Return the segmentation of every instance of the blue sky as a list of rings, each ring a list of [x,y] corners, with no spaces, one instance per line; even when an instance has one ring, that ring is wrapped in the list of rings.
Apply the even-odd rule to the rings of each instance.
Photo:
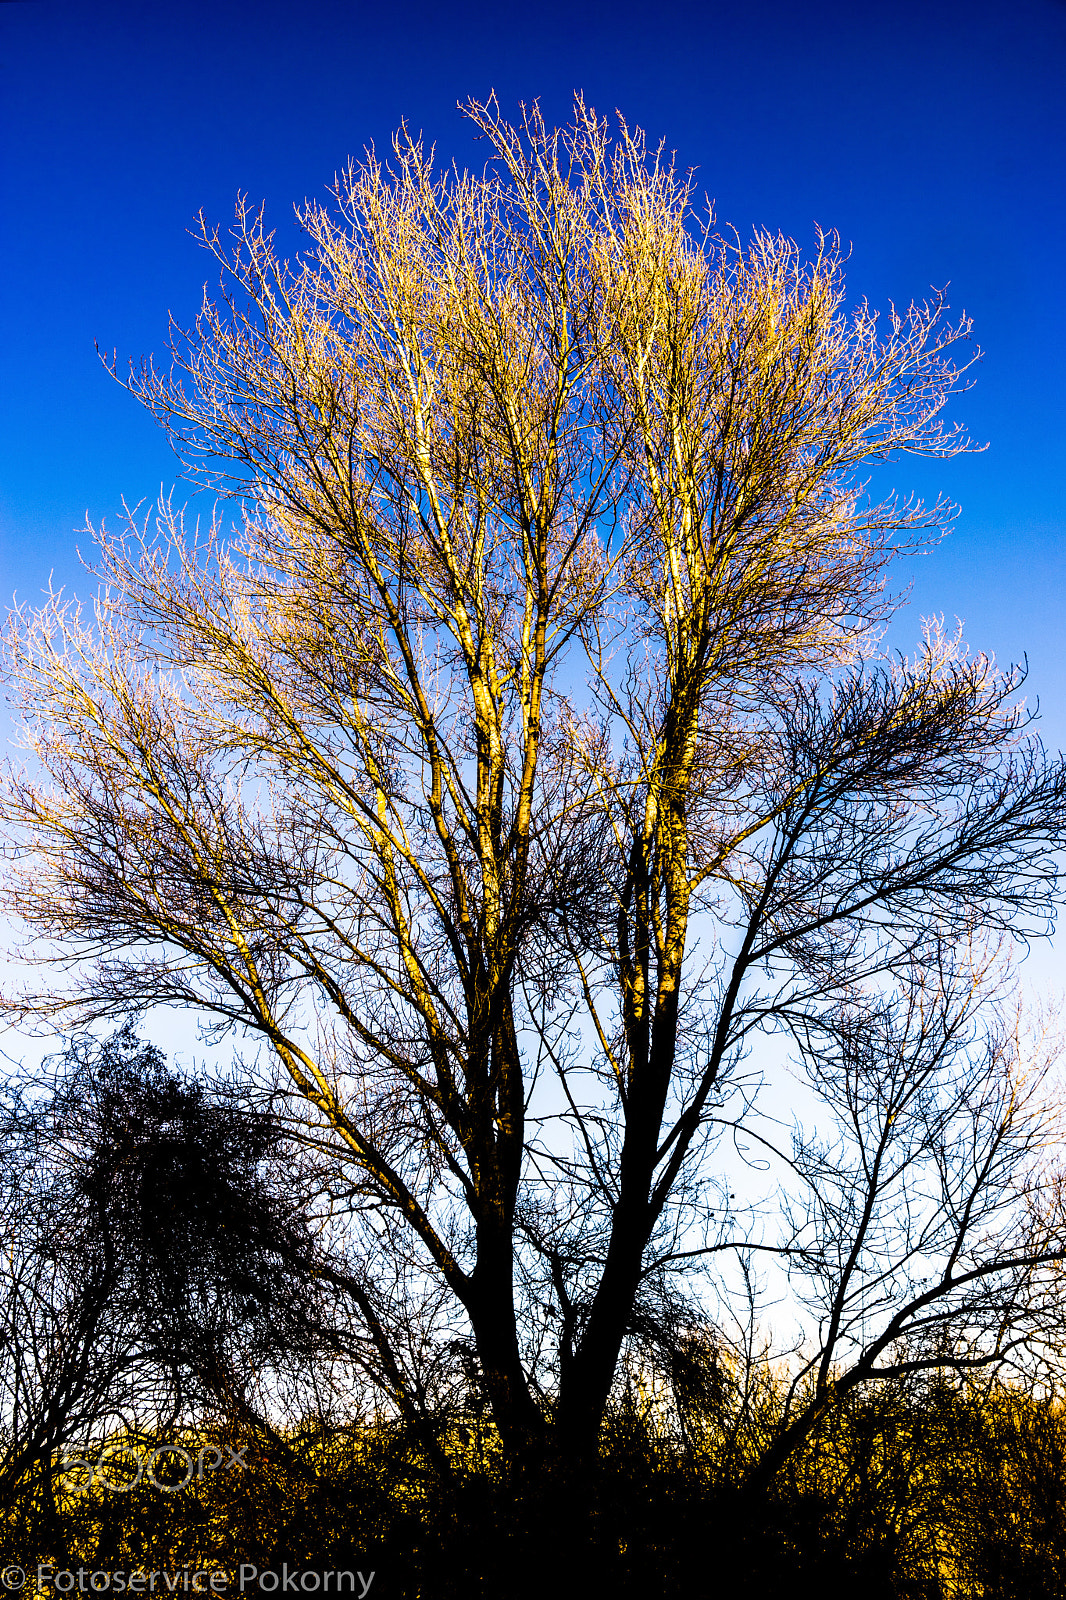
[[[854,245],[848,286],[881,307],[950,282],[952,306],[972,313],[984,354],[974,391],[954,408],[989,451],[942,465],[901,462],[883,481],[957,499],[963,512],[950,539],[911,566],[914,605],[895,636],[912,643],[922,611],[963,616],[971,642],[1009,659],[1028,651],[1050,743],[1066,743],[1066,684],[1059,625],[1066,580],[1062,491],[1066,421],[1063,303],[1066,5],[1062,0],[905,4],[586,3],[365,5],[359,0],[134,3],[130,0],[11,0],[0,4],[0,222],[4,279],[0,440],[0,591],[31,600],[50,576],[85,591],[75,552],[81,526],[173,484],[176,464],[151,422],[98,365],[94,341],[128,359],[164,347],[167,312],[191,316],[210,265],[185,232],[198,208],[225,225],[238,189],[267,202],[269,216],[285,229],[295,200],[323,194],[336,168],[406,119],[460,163],[481,161],[455,101],[495,88],[506,112],[539,95],[550,120],[565,120],[575,88],[603,112],[617,107],[695,168],[723,223],[780,228],[809,246],[816,220]]]

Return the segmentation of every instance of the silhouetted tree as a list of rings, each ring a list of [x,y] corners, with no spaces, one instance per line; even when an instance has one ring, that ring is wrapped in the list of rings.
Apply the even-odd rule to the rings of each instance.
[[[269,1427],[283,1401],[306,1400],[306,1386],[329,1358],[358,1366],[359,1348],[347,1345],[337,1313],[337,1267],[324,1298],[311,1220],[302,1202],[297,1159],[275,1116],[169,1071],[160,1052],[126,1029],[101,1045],[88,1038],[73,1042],[42,1085],[10,1090],[4,1106],[2,1206],[8,1247],[0,1274],[0,1306],[4,1318],[0,1390],[4,1445],[0,1484],[8,1493],[34,1469],[51,1471],[55,1456],[71,1443],[99,1442],[111,1426],[151,1426],[212,1411]]]
[[[59,599],[13,620],[9,660],[34,766],[10,776],[4,806],[17,846],[11,902],[46,951],[85,956],[62,1003],[95,1019],[161,1003],[198,1007],[266,1042],[291,1086],[290,1110],[360,1232],[369,1338],[398,1398],[417,1408],[439,1352],[472,1334],[480,1379],[508,1454],[539,1458],[549,1414],[569,1455],[593,1454],[627,1339],[662,1317],[678,1273],[763,1248],[811,1269],[825,1317],[813,1405],[829,1404],[846,1333],[857,1339],[856,1382],[877,1376],[884,1342],[923,1327],[917,1256],[928,1247],[940,1288],[933,1320],[1030,1329],[1048,1309],[1065,1238],[1054,1203],[1027,1203],[1035,1145],[1007,1103],[1001,1050],[953,1052],[952,998],[985,941],[1046,931],[1066,819],[1066,773],[1030,738],[1019,681],[933,628],[913,661],[879,653],[886,564],[949,511],[863,497],[861,473],[898,452],[946,457],[967,445],[942,419],[969,322],[945,327],[941,298],[879,323],[866,304],[845,313],[841,252],[825,238],[809,263],[787,239],[718,239],[693,216],[691,184],[623,122],[616,137],[580,101],[571,127],[551,132],[534,109],[516,129],[491,104],[467,107],[494,163],[482,176],[435,174],[421,143],[401,134],[392,171],[370,159],[339,182],[333,209],[305,206],[306,256],[281,261],[259,215],[239,206],[232,250],[204,226],[228,286],[174,342],[175,370],[130,379],[188,463],[247,507],[236,541],[194,536],[171,509],[100,545],[106,588],[90,621]],[[743,1058],[769,1033],[786,1032],[843,1127],[865,1198],[818,1184],[832,1157],[808,1141],[792,1169],[811,1189],[810,1210],[779,1238],[731,1207],[715,1135],[760,1132]],[[933,1174],[928,1232],[886,1231],[903,1251],[878,1287],[865,1208],[877,1210],[913,1163]],[[972,1172],[941,1142],[957,1128],[929,1107],[937,1096],[979,1121],[982,1156]],[[913,1026],[924,974],[942,1044]],[[174,1314],[197,1301],[196,1271],[182,1269]],[[906,1314],[885,1311],[883,1295],[906,1280]],[[56,1014],[52,985],[20,1012]],[[272,1278],[248,1311],[265,1328]],[[979,1240],[966,1216],[996,1220]],[[862,1317],[885,1312],[871,1344]]]

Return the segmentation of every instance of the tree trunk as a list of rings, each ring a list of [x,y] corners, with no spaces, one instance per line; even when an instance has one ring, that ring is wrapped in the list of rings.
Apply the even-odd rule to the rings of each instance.
[[[647,1239],[647,1203],[617,1208],[603,1274],[583,1337],[561,1385],[558,1415],[560,1446],[565,1454],[586,1458],[594,1456],[623,1341],[630,1319],[639,1283],[644,1249]]]
[[[777,1435],[755,1465],[746,1475],[741,1486],[741,1496],[746,1501],[760,1499],[768,1491],[775,1479],[803,1444],[833,1403],[833,1394],[827,1393],[812,1400],[800,1414]]]
[[[657,1141],[676,1051],[678,1012],[676,978],[660,983],[655,1016],[647,1046],[647,1056],[632,1076],[624,1142],[619,1165],[619,1192],[604,1269],[585,1331],[560,1391],[559,1429],[564,1449],[586,1457],[594,1456],[623,1341],[629,1326],[640,1282],[645,1249],[659,1213],[651,1200],[656,1160]]]
[[[517,1459],[543,1442],[544,1418],[530,1393],[518,1345],[513,1282],[513,1252],[510,1232],[495,1219],[479,1223],[477,1263],[472,1276],[472,1289],[466,1307],[473,1329],[479,1363],[493,1417],[508,1459]]]

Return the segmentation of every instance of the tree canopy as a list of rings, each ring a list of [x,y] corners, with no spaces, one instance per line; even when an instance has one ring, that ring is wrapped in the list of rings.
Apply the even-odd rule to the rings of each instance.
[[[393,1396],[424,1397],[426,1349],[468,1335],[504,1447],[517,1457],[551,1425],[568,1451],[592,1449],[626,1341],[665,1338],[715,1286],[719,1264],[771,1250],[789,1269],[816,1323],[779,1457],[847,1387],[928,1359],[991,1364],[1037,1348],[1056,1300],[1064,1228],[1041,1076],[995,997],[1010,943],[1048,931],[1066,812],[1066,772],[1040,750],[1018,692],[1022,680],[931,625],[913,660],[882,653],[889,562],[946,524],[950,506],[866,498],[861,474],[898,453],[945,457],[969,446],[943,410],[960,385],[969,321],[947,322],[941,297],[880,318],[865,304],[846,310],[841,249],[825,236],[810,260],[787,238],[720,236],[695,213],[693,183],[622,121],[613,132],[579,101],[569,128],[549,130],[535,109],[512,127],[492,102],[466,108],[491,157],[483,173],[438,172],[422,143],[401,131],[389,166],[371,156],[300,214],[307,248],[291,263],[243,201],[230,239],[202,225],[225,276],[190,330],[174,329],[172,370],[143,366],[128,383],[168,432],[189,473],[228,497],[208,530],[189,527],[171,503],[99,540],[101,594],[88,614],[60,596],[12,618],[8,662],[30,752],[4,789],[12,849],[9,904],[69,981],[9,999],[15,1016],[103,1018],[170,1003],[260,1038],[279,1068],[291,1118],[370,1262],[366,1307],[390,1353]],[[771,1034],[784,1038],[818,1108],[816,1133],[782,1136],[761,1118],[750,1054]],[[781,1173],[781,1198],[768,1223],[731,1206],[723,1155],[740,1130]]]

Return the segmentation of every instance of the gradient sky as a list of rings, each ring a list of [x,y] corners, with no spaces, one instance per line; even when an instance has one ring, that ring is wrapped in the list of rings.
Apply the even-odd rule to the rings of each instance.
[[[32,600],[50,577],[86,592],[75,552],[85,525],[173,484],[176,464],[153,424],[99,366],[94,341],[128,359],[164,347],[167,312],[189,319],[211,266],[185,231],[198,209],[225,225],[238,189],[267,202],[270,219],[286,230],[294,201],[323,194],[337,167],[373,140],[383,150],[401,117],[462,163],[482,160],[455,102],[496,88],[505,112],[538,95],[550,120],[565,120],[575,88],[602,112],[618,108],[694,167],[723,224],[780,228],[809,247],[817,221],[853,245],[848,288],[882,307],[950,282],[952,307],[971,313],[984,354],[974,388],[954,409],[989,450],[942,465],[902,461],[878,481],[957,499],[963,511],[949,540],[912,564],[913,606],[892,637],[909,646],[923,612],[962,616],[972,643],[1009,659],[1028,652],[1049,742],[1066,744],[1066,682],[1059,625],[1066,580],[1062,494],[1066,400],[1063,300],[1066,8],[1062,0],[871,5],[799,3],[509,4],[364,5],[358,0],[178,0],[8,0],[0,5],[3,320],[0,455],[0,591]]]
[[[77,563],[79,528],[173,485],[176,463],[151,421],[99,365],[93,341],[127,359],[164,348],[168,310],[188,321],[211,266],[186,233],[198,209],[225,226],[238,190],[267,201],[269,218],[288,229],[293,201],[323,195],[338,167],[373,141],[383,151],[401,117],[435,141],[443,159],[481,165],[456,101],[496,89],[505,113],[538,96],[550,121],[566,120],[575,89],[603,113],[618,108],[694,167],[723,224],[781,229],[810,247],[816,221],[853,245],[848,288],[884,308],[949,283],[952,306],[972,314],[984,353],[975,388],[953,410],[990,449],[944,464],[905,461],[879,475],[879,485],[950,495],[963,508],[953,534],[934,552],[911,562],[912,603],[892,637],[909,649],[924,612],[963,617],[971,643],[1012,660],[1027,652],[1049,744],[1066,745],[1066,674],[1062,649],[1066,320],[1063,313],[1066,20],[1065,0],[892,3],[611,2],[361,4],[361,0],[176,0],[0,0],[0,269],[3,273],[0,403],[0,593],[33,600],[50,577],[86,594],[92,585]],[[1046,950],[1034,968],[1054,982],[1056,961]]]

